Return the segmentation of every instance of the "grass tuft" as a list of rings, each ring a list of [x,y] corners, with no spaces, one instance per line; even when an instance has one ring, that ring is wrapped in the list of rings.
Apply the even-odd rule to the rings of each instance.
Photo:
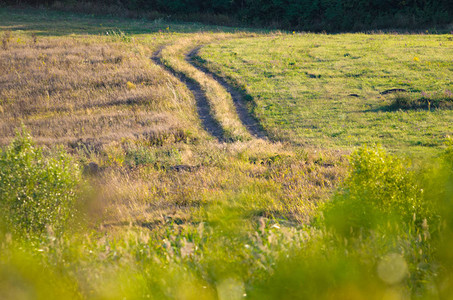
[[[400,109],[405,110],[422,109],[430,111],[432,109],[453,109],[453,95],[448,89],[443,93],[434,93],[430,94],[422,92],[420,96],[404,93],[399,93],[393,97],[390,106],[391,109]]]

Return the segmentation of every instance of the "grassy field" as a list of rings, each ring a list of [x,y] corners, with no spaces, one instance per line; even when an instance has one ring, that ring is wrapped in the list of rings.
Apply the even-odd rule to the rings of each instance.
[[[452,109],[439,109],[434,104],[428,109],[402,109],[392,106],[395,97],[414,99],[426,98],[431,99],[442,98],[446,102],[452,102],[453,72],[453,40],[451,35],[401,34],[340,34],[336,35],[294,34],[275,34],[268,36],[213,43],[203,48],[200,53],[201,61],[213,70],[229,79],[253,98],[253,112],[272,137],[297,143],[302,145],[323,148],[348,148],[365,144],[379,143],[392,150],[424,151],[428,148],[438,149],[453,132]],[[396,96],[392,93],[384,94],[389,89],[403,89],[408,92],[401,92]]]
[[[176,139],[185,139],[187,134],[196,136],[200,128],[193,105],[186,89],[172,77],[165,73],[150,60],[151,55],[160,45],[167,44],[183,36],[185,32],[196,32],[204,29],[203,25],[165,24],[158,22],[150,23],[93,18],[89,16],[57,13],[45,10],[38,14],[25,11],[2,10],[1,14],[2,20],[2,79],[5,83],[0,94],[0,106],[3,113],[1,123],[3,134],[0,141],[2,145],[13,136],[15,128],[22,123],[28,126],[37,141],[50,144],[57,142],[84,142],[88,139],[111,141],[136,135],[155,135],[158,140],[160,136],[176,135]],[[210,27],[210,31],[220,31],[219,27]]]
[[[0,299],[149,299],[449,299],[453,287],[449,279],[453,230],[451,202],[452,154],[450,99],[452,42],[450,36],[366,34],[325,35],[289,34],[154,20],[119,19],[53,11],[0,8],[0,210]],[[431,154],[425,162],[392,155],[380,148],[355,147],[362,144],[380,142],[388,149]],[[245,99],[251,115],[269,136],[254,135],[237,105]],[[208,68],[241,90],[243,99],[228,91],[223,82],[202,68]],[[410,92],[394,98],[378,94],[390,88],[404,88]],[[434,103],[427,109],[425,98]]]

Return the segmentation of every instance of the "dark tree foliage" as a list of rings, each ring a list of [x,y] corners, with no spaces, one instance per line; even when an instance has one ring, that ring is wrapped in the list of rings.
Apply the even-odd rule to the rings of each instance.
[[[453,22],[453,0],[90,0],[101,5],[110,5],[119,7],[126,10],[143,12],[154,11],[171,14],[207,13],[214,14],[226,14],[240,19],[254,25],[273,26],[293,30],[325,30],[332,31],[373,29],[399,27],[413,28],[441,24],[448,24]],[[51,5],[56,0],[5,0],[8,4]],[[71,3],[75,0],[58,0],[63,3]]]

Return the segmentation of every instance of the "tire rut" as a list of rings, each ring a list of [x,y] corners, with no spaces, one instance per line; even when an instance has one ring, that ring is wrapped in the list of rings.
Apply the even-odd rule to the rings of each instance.
[[[246,105],[246,101],[240,91],[231,85],[223,78],[214,73],[206,68],[193,63],[194,58],[198,53],[202,46],[198,46],[185,55],[186,61],[191,64],[195,68],[209,76],[220,84],[231,96],[236,109],[238,115],[241,122],[247,130],[252,136],[256,138],[268,140],[268,137],[265,132],[262,128],[261,124],[250,114],[248,109]]]
[[[165,65],[162,61],[160,55],[165,46],[161,46],[158,50],[154,52],[151,58],[154,63],[155,63],[176,77],[187,86],[194,96],[196,103],[197,108],[197,112],[201,121],[204,130],[214,137],[220,142],[226,142],[222,129],[220,125],[211,114],[210,110],[210,106],[208,100],[199,83],[188,78],[184,73],[176,71],[172,68]]]

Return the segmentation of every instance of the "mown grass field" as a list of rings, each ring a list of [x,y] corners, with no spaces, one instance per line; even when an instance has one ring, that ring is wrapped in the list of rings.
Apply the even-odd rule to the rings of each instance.
[[[200,56],[205,64],[223,76],[227,77],[253,98],[253,112],[267,131],[276,138],[287,140],[303,145],[324,148],[349,148],[365,144],[379,143],[392,150],[424,151],[430,148],[438,149],[453,132],[453,112],[449,109],[437,109],[434,105],[429,109],[400,109],[392,107],[393,100],[396,96],[392,93],[382,95],[386,91],[392,89],[403,89],[407,91],[397,96],[411,98],[445,98],[447,102],[452,102],[453,72],[453,40],[451,35],[405,34],[341,34],[333,35],[311,34],[276,34],[259,38],[240,39],[211,44],[201,49]]]
[[[452,212],[451,205],[452,169],[451,112],[449,108],[453,47],[450,35],[417,35],[357,34],[331,35],[291,34],[152,20],[134,20],[40,10],[0,8],[0,210],[0,298],[11,299],[422,299],[451,299],[451,262]],[[238,99],[203,68],[218,74],[242,91],[255,124],[246,124],[237,106]],[[404,88],[412,95],[400,94],[398,103],[425,105],[421,98],[433,99],[433,108],[395,108],[391,98],[378,93],[391,88]],[[424,161],[389,154],[381,148],[357,146],[381,142],[388,151],[429,154]],[[262,137],[249,130],[260,125],[268,136]]]

